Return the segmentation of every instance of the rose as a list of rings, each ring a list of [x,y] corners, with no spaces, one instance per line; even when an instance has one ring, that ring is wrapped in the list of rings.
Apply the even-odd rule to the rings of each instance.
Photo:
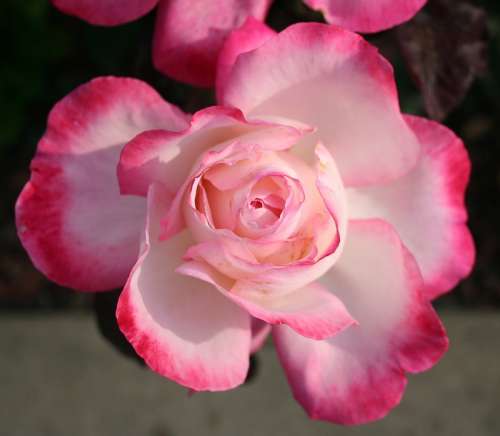
[[[226,37],[233,29],[238,28],[249,16],[263,21],[273,0],[120,0],[52,0],[53,4],[64,13],[82,18],[92,24],[110,26],[121,24],[140,18],[158,5],[158,11],[153,46],[153,61],[156,68],[163,73],[177,80],[198,86],[212,86],[215,79],[217,57]],[[326,21],[360,32],[377,32],[394,26],[410,19],[425,4],[426,0],[304,0],[311,8],[323,11]]]
[[[321,24],[297,24],[277,35],[252,19],[231,35],[221,53],[217,80],[219,105],[198,112],[191,118],[162,100],[149,86],[133,79],[101,78],[80,87],[55,106],[32,164],[32,175],[17,203],[18,232],[35,265],[52,280],[75,289],[99,291],[124,285],[116,313],[121,330],[151,369],[194,390],[225,390],[244,382],[249,355],[260,346],[271,324],[274,342],[295,396],[313,418],[351,424],[379,419],[400,401],[406,381],[405,373],[427,370],[447,350],[447,337],[429,301],[448,290],[471,270],[474,252],[463,201],[470,163],[462,143],[451,131],[433,121],[401,115],[391,68],[372,46],[353,33]]]

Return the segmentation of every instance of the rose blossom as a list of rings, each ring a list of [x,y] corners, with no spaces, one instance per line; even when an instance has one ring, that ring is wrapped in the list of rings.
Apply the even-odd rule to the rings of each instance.
[[[233,29],[238,28],[249,16],[263,21],[273,0],[71,0],[52,0],[53,5],[65,13],[78,17],[96,25],[113,26],[136,20],[158,6],[153,46],[153,61],[156,68],[163,73],[177,80],[198,86],[212,86],[216,76],[216,65],[218,54],[227,36]],[[304,0],[312,8],[322,11],[327,21],[360,32],[377,32],[394,26],[410,19],[425,4],[427,0]]]
[[[55,106],[32,164],[32,175],[16,203],[19,236],[36,266],[55,282],[80,290],[101,291],[125,285],[116,310],[119,326],[138,354],[155,371],[191,389],[216,391],[233,388],[245,381],[250,353],[258,349],[270,329],[293,393],[311,417],[347,424],[363,423],[380,418],[400,401],[406,382],[405,374],[423,371],[435,364],[447,348],[447,336],[429,301],[452,287],[471,270],[474,254],[463,198],[469,174],[469,160],[463,144],[448,128],[426,119],[401,115],[391,67],[374,48],[356,34],[323,24],[298,24],[276,34],[254,19],[232,34],[220,54],[217,96],[222,106],[209,107],[190,117],[164,101],[148,85],[134,79],[100,78],[78,88]]]

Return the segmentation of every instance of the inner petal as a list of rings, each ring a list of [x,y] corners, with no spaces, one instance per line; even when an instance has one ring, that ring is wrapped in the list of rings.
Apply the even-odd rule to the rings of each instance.
[[[240,211],[239,221],[237,229],[237,233],[245,237],[255,238],[261,236],[263,231],[270,230],[281,218],[287,200],[290,195],[290,190],[285,180],[285,175],[266,175],[259,178],[253,185],[249,191],[246,204]]]

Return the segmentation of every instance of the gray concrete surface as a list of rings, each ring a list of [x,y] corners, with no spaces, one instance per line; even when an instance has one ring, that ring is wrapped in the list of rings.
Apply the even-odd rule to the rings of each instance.
[[[117,353],[101,338],[91,318],[85,315],[0,315],[0,436],[9,436],[265,436],[297,436],[312,435],[361,436],[365,435],[388,436],[396,435],[413,436],[500,436],[500,313],[464,312],[447,312],[442,314],[451,339],[451,349],[445,358],[430,372],[411,377],[403,402],[385,420],[364,426],[347,428],[309,420],[292,398],[270,342],[262,351],[259,375],[253,383],[230,392],[215,394],[199,394],[189,397],[184,389],[140,367]]]

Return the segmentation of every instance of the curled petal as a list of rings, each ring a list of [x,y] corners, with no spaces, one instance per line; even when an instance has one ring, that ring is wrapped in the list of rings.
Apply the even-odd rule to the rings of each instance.
[[[288,147],[297,142],[304,132],[298,128],[269,122],[255,121],[247,121],[241,112],[236,109],[220,107],[208,107],[194,114],[189,125],[182,132],[161,130],[142,133],[128,143],[122,153],[118,169],[118,175],[121,191],[126,194],[145,195],[148,187],[153,182],[161,182],[173,193],[177,192],[186,180],[198,159],[203,153],[219,144],[227,142],[239,137],[243,137],[264,147],[271,147],[275,144],[281,147]]]
[[[286,324],[303,336],[315,339],[324,339],[335,335],[356,323],[340,300],[324,289],[321,285],[313,283],[285,295],[264,294],[252,286],[252,283],[239,282],[235,283],[211,267],[207,263],[190,261],[182,266],[179,270],[186,274],[217,284],[222,294],[246,310],[249,314],[270,324]]]

